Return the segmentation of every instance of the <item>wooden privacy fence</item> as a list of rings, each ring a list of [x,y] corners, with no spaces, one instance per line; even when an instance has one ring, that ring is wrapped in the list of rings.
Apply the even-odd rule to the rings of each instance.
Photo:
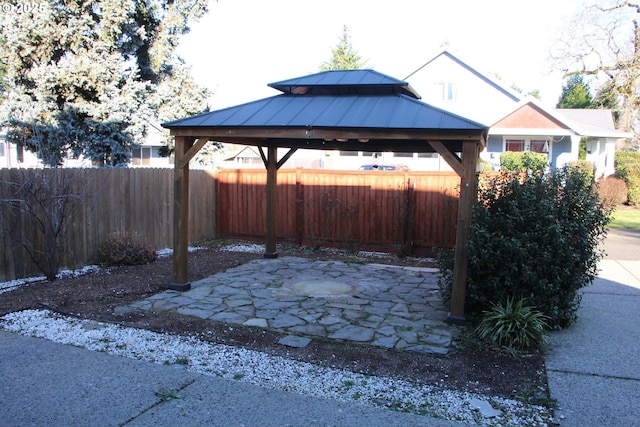
[[[455,227],[457,215],[459,178],[455,173],[432,172],[358,171],[338,171],[295,169],[278,171],[276,230],[279,241],[314,247],[335,246],[350,249],[380,250],[402,254],[420,254],[431,253],[434,247],[452,247],[455,242]],[[217,236],[222,237],[263,240],[265,235],[266,174],[264,170],[241,169],[226,170],[218,170],[216,197]]]
[[[66,213],[68,218],[60,236],[63,250],[59,264],[64,267],[75,268],[99,262],[99,246],[116,233],[132,237],[141,243],[160,249],[173,246],[173,169],[123,168],[92,168],[88,169],[0,169],[0,210],[2,221],[0,225],[0,282],[14,279],[42,274],[31,260],[27,251],[16,241],[31,242],[40,253],[47,248],[46,240],[38,230],[47,222],[52,223],[57,221],[63,200],[69,200]],[[194,219],[190,223],[190,241],[195,242],[215,237],[215,177],[212,171],[193,170],[190,177],[191,185],[190,210]],[[27,213],[29,208],[34,215]]]
[[[402,254],[429,254],[434,247],[452,247],[455,242],[455,227],[457,214],[459,177],[452,173],[428,172],[380,172],[291,169],[278,172],[277,215],[277,233],[280,242],[316,247],[329,246],[351,249],[380,250]],[[61,234],[62,252],[60,267],[75,268],[99,262],[99,246],[116,233],[130,236],[157,249],[173,247],[173,169],[124,168],[120,169],[91,168],[87,169],[0,169],[0,210],[2,221],[0,228],[0,282],[42,274],[16,239],[30,242],[41,252],[48,246],[38,230],[41,224],[24,210],[26,204],[33,207],[49,193],[54,196],[48,203],[59,204],[65,194],[70,197],[67,220]],[[190,243],[218,237],[239,238],[265,242],[266,171],[250,169],[239,170],[221,169],[217,171],[194,170],[190,172]],[[40,193],[25,196],[28,187]],[[42,207],[35,207],[36,215],[43,216]],[[24,203],[17,200],[25,195]]]

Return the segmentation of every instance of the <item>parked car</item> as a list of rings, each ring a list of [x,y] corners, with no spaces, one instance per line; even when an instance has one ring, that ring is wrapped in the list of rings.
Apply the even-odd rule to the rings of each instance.
[[[398,165],[370,164],[366,164],[368,165],[364,165],[360,166],[359,170],[369,170],[390,171],[409,171],[409,168],[405,165]]]

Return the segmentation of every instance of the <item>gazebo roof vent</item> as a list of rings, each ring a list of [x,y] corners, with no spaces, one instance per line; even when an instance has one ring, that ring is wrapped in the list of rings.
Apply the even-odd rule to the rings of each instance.
[[[406,82],[386,75],[371,69],[363,69],[361,70],[338,70],[326,71],[301,77],[289,79],[269,84],[269,86],[286,94],[301,95],[376,95],[403,94],[416,99],[421,99],[420,95]]]

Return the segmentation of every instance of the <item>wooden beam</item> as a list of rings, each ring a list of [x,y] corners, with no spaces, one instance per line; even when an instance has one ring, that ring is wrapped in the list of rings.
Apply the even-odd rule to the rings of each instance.
[[[176,136],[175,141],[174,191],[173,245],[173,274],[172,283],[169,287],[174,290],[184,291],[190,289],[190,284],[188,281],[188,247],[189,237],[188,233],[189,227],[189,161],[184,162],[185,155],[192,146],[194,142],[193,138]]]
[[[462,162],[456,155],[446,148],[446,146],[440,141],[434,140],[430,140],[426,141],[435,149],[438,154],[440,154],[443,158],[449,165],[461,178],[464,176],[464,172]]]
[[[362,139],[435,140],[478,141],[481,131],[477,130],[451,129],[417,129],[413,130],[381,128],[359,129],[316,128],[310,129],[306,127],[269,127],[179,127],[169,129],[172,136],[187,136],[224,142],[240,139],[254,139],[258,140],[273,139],[289,139],[301,141],[308,140],[327,140],[348,139],[356,142]]]
[[[178,166],[178,167],[182,168],[186,166],[190,161],[197,153],[209,140],[205,138],[198,138],[195,142],[182,157]],[[177,156],[176,161],[177,163]]]
[[[268,158],[265,154],[262,146],[258,146],[259,153],[263,162],[265,169],[268,169]]]
[[[297,148],[291,148],[277,163],[277,169],[280,169],[284,164],[297,150]]]
[[[276,229],[277,177],[277,146],[268,146],[267,163],[267,178],[266,201],[266,246],[264,256],[266,258],[277,258],[276,241]]]
[[[452,323],[465,323],[464,305],[465,301],[466,285],[468,274],[468,265],[467,244],[469,240],[472,216],[472,209],[476,196],[476,168],[480,142],[464,142],[462,156],[462,170],[458,213],[454,261],[453,280],[451,293],[450,310],[448,321]]]

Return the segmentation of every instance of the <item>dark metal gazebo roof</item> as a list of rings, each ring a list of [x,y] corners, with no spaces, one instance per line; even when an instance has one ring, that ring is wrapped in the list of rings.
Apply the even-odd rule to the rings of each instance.
[[[262,142],[254,140],[247,142],[242,140],[242,136],[254,136],[250,131],[260,129],[299,129],[298,142],[290,141],[280,146],[307,148],[352,150],[419,151],[434,151],[427,143],[416,144],[416,139],[424,139],[411,134],[435,130],[441,140],[443,133],[450,133],[446,139],[466,140],[468,135],[486,131],[487,127],[483,125],[419,101],[419,96],[407,83],[372,70],[351,70],[347,71],[329,71],[273,83],[268,85],[284,93],[275,96],[162,124],[174,133],[182,133],[190,128],[227,129],[227,133],[214,135],[222,141],[267,146],[269,139],[296,138],[296,136],[270,133]],[[372,143],[366,147],[360,143],[355,146],[334,143],[338,140],[350,139],[353,132],[358,132],[358,140]],[[340,129],[344,135],[332,136],[321,131]],[[243,128],[242,135],[236,134],[231,130]],[[459,151],[460,147],[456,146],[453,151]]]

